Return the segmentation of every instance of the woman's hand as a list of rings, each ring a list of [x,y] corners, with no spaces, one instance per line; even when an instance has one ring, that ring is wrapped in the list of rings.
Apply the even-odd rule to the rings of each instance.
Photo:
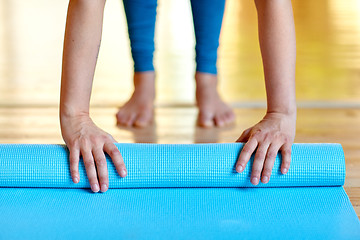
[[[237,141],[238,142],[246,142],[241,152],[236,165],[236,171],[240,173],[244,170],[246,165],[250,159],[251,155],[255,152],[255,156],[252,169],[251,179],[251,183],[255,185],[259,183],[261,174],[261,181],[264,183],[269,183],[270,178],[275,159],[279,150],[281,151],[282,156],[281,173],[286,174],[290,168],[291,156],[291,147],[295,137],[296,123],[296,113],[292,114],[288,114],[271,112],[266,114],[262,120],[254,126],[244,131]]]
[[[100,189],[103,193],[108,190],[109,185],[107,164],[105,154],[106,153],[110,156],[115,166],[117,171],[121,177],[125,177],[128,174],[122,157],[118,149],[114,144],[115,141],[113,137],[96,126],[88,115],[82,115],[71,117],[61,117],[61,124],[62,136],[70,151],[70,170],[73,182],[78,183],[80,179],[79,170],[79,158],[82,156],[85,166],[88,178],[93,192],[98,192]]]

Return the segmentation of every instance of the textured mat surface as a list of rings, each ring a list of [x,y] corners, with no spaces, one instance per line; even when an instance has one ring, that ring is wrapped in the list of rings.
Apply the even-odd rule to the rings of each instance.
[[[250,183],[251,167],[251,160],[242,174],[237,174],[234,167],[243,144],[237,143],[229,144],[189,144],[185,145],[163,144],[117,144],[128,170],[128,176],[122,179],[116,172],[115,168],[108,158],[109,188],[140,188],[163,187],[255,187]],[[69,170],[68,153],[65,147],[60,145],[10,145],[0,145],[0,169],[1,173],[0,186],[9,187],[42,187],[89,188],[83,161],[80,162],[80,183],[76,184],[72,183]],[[340,144],[294,144],[292,148],[292,163],[288,174],[282,175],[280,171],[281,158],[279,154],[275,162],[271,180],[268,184],[259,183],[258,187],[314,186],[338,186],[343,185],[345,177],[345,165],[344,154]]]
[[[277,159],[269,185],[254,188],[249,182],[250,166],[241,174],[234,173],[234,166],[242,144],[169,145],[135,144],[118,144],[128,168],[128,177],[123,179],[118,177],[113,167],[110,168],[110,187],[114,188],[103,194],[91,194],[82,164],[81,167],[81,182],[76,185],[71,183],[66,150],[63,146],[49,145],[0,145],[0,228],[0,239],[107,239],[111,238],[122,239],[360,239],[360,223],[342,186],[345,176],[344,155],[341,146],[336,144],[294,144],[293,149],[292,165],[288,174],[284,176],[279,171],[280,158]]]

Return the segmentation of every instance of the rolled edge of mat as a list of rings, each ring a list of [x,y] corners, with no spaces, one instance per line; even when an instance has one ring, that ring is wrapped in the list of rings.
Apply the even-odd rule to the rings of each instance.
[[[107,157],[109,176],[109,188],[151,188],[174,187],[295,187],[318,186],[340,186],[344,184],[345,176],[345,159],[343,150],[340,144],[324,143],[297,143],[292,145],[292,160],[290,169],[286,175],[281,174],[280,170],[281,160],[281,154],[277,155],[269,183],[255,186],[250,183],[253,156],[242,173],[235,172],[235,164],[243,145],[242,143],[190,144],[116,144],[124,159],[128,172],[127,177],[122,178],[117,174],[116,170],[109,157]],[[77,185],[72,182],[69,169],[68,150],[65,145],[25,144],[0,144],[0,187],[7,187],[81,188],[90,188],[84,165],[81,159],[79,164],[80,181]]]

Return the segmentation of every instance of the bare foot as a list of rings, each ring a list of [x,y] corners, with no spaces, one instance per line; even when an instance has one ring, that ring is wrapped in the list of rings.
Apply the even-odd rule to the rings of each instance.
[[[196,97],[197,105],[199,109],[198,120],[198,125],[204,127],[211,127],[216,126],[221,127],[233,123],[235,119],[235,116],[232,110],[227,104],[223,102],[219,95],[217,91],[217,76],[212,74],[202,73],[197,72],[195,75],[196,85]]]
[[[134,83],[135,89],[130,99],[121,107],[116,115],[117,120],[117,124],[128,127],[133,126],[140,127],[144,127],[148,125],[152,122],[153,118],[153,105],[155,97],[155,73],[151,71],[152,72],[139,72],[134,74]]]

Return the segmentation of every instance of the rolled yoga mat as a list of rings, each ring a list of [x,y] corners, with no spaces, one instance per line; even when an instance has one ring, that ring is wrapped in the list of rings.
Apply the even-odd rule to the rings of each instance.
[[[108,159],[109,179],[109,191],[102,194],[91,194],[83,162],[80,162],[80,182],[76,184],[72,183],[70,174],[67,148],[62,145],[21,145],[5,144],[0,146],[0,239],[47,239],[51,238],[106,239],[113,237],[124,239],[294,239],[360,239],[360,223],[350,202],[342,186],[345,179],[345,162],[342,147],[338,144],[293,144],[291,166],[288,173],[284,175],[280,173],[281,155],[277,156],[269,183],[253,186],[250,182],[252,158],[243,173],[236,173],[235,164],[243,145],[239,143],[223,144],[117,144],[128,170],[128,177],[122,178],[118,175],[110,159]]]

